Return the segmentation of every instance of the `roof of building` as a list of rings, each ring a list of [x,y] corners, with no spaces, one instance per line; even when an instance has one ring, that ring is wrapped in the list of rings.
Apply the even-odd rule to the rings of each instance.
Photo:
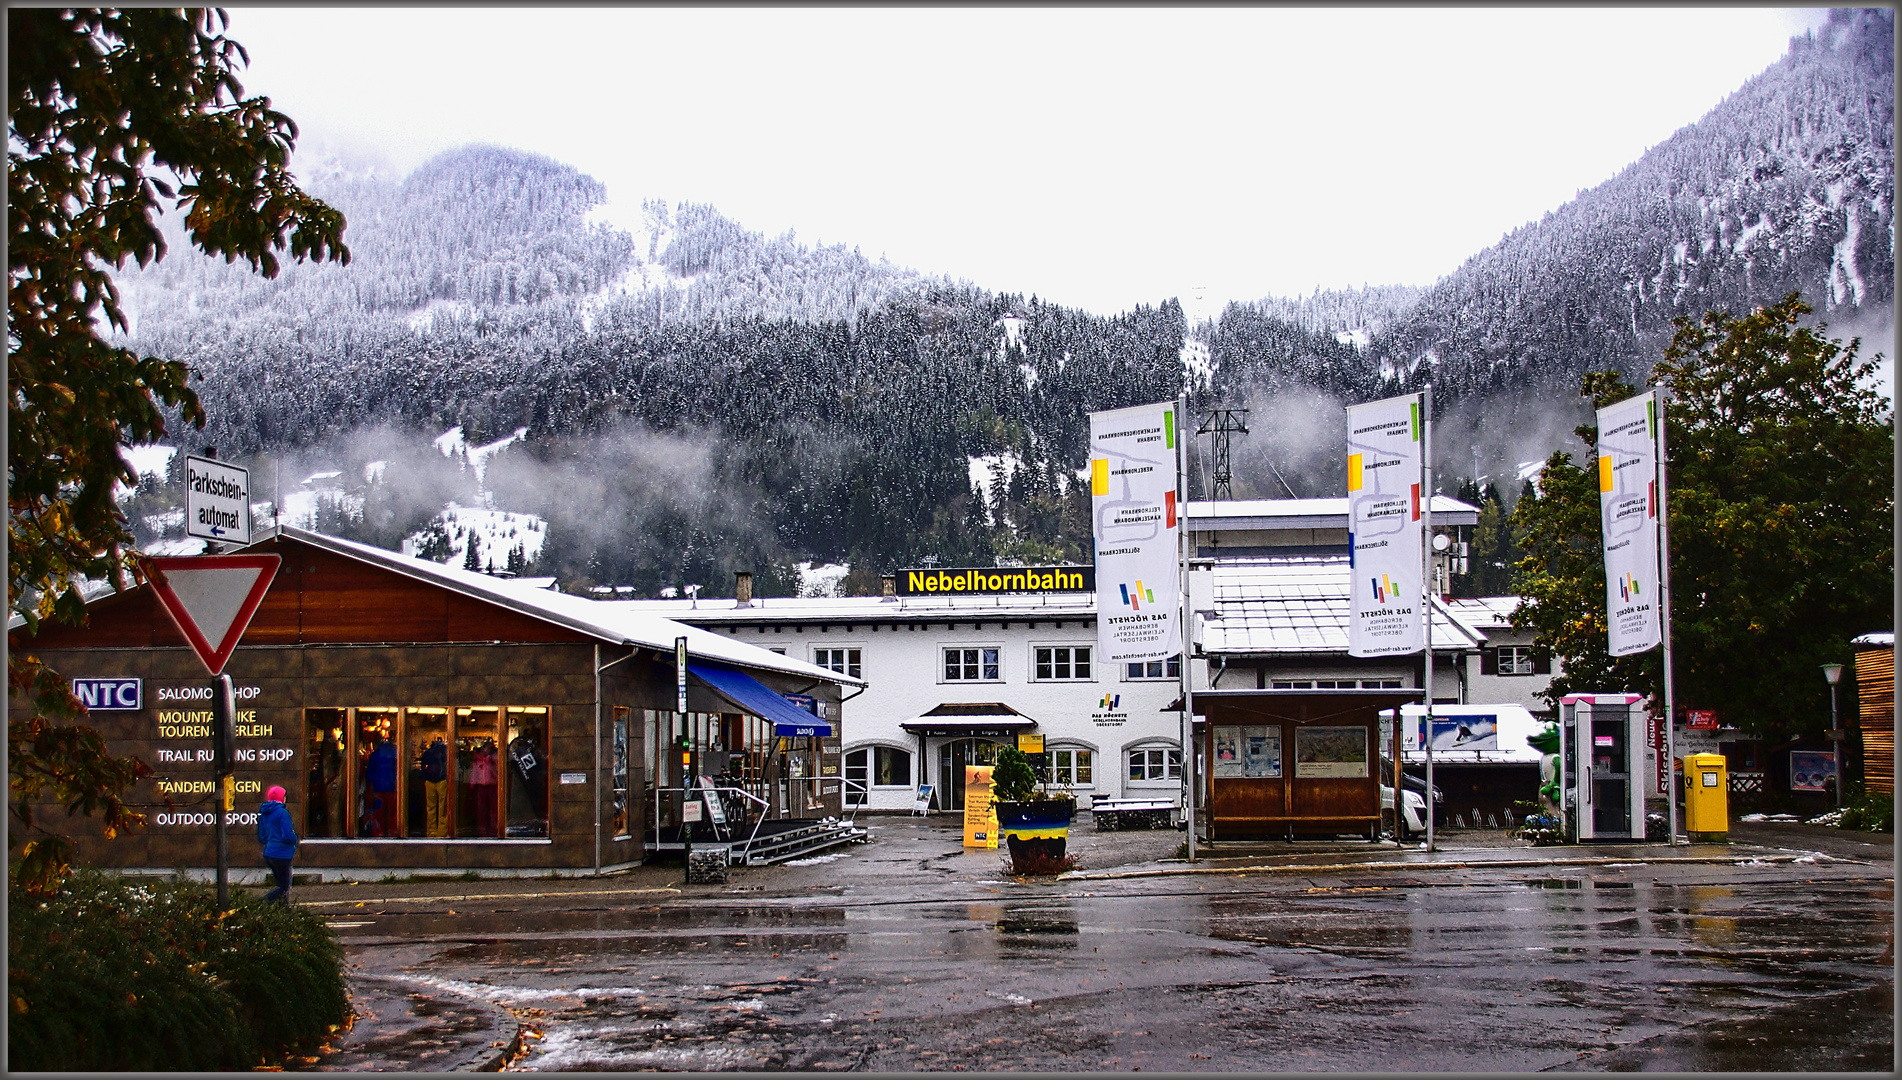
[[[1095,594],[1090,592],[969,596],[939,594],[930,596],[755,598],[743,606],[731,598],[594,601],[605,608],[643,612],[700,624],[722,624],[824,622],[876,622],[945,619],[1087,619],[1096,616]]]
[[[1523,599],[1516,596],[1498,596],[1500,597],[1451,598],[1446,601],[1449,610],[1465,624],[1478,629],[1507,629],[1511,627],[1511,616]]]
[[[1852,644],[1863,650],[1887,648],[1894,648],[1895,640],[1893,632],[1872,632],[1853,639]]]
[[[685,636],[690,657],[722,661],[742,667],[780,672],[824,681],[863,686],[865,681],[663,617],[659,614],[535,587],[530,579],[499,578],[423,560],[373,546],[283,525],[279,535],[566,627],[607,642],[672,652],[677,638]]]
[[[1185,516],[1192,531],[1206,531],[1214,528],[1269,531],[1285,529],[1347,528],[1350,502],[1346,496],[1324,498],[1204,501],[1188,502]],[[1430,502],[1430,511],[1438,525],[1473,525],[1477,523],[1478,507],[1444,495],[1434,495]]]
[[[1211,654],[1348,653],[1350,587],[1347,557],[1302,556],[1239,559],[1217,563],[1213,568],[1213,602],[1216,615],[1203,623],[1204,651]],[[1459,619],[1436,597],[1433,602],[1432,639],[1436,652],[1474,649],[1485,641],[1484,635]]]

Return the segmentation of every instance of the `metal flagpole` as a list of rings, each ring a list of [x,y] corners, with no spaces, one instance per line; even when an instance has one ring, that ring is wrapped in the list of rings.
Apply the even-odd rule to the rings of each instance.
[[[1181,735],[1184,774],[1186,778],[1184,801],[1187,837],[1186,846],[1187,858],[1190,863],[1196,862],[1196,796],[1198,779],[1195,767],[1196,757],[1193,735],[1193,696],[1191,676],[1191,602],[1189,590],[1189,536],[1186,494],[1187,458],[1186,394],[1177,400],[1177,416],[1178,470],[1176,486],[1179,536],[1181,621],[1180,633],[1181,645],[1180,676],[1183,709]]]
[[[1432,749],[1433,663],[1431,621],[1431,607],[1434,588],[1432,570],[1431,518],[1432,479],[1431,456],[1431,383],[1425,387],[1422,410],[1422,465],[1421,478],[1423,577],[1424,667],[1424,705],[1423,729],[1426,754],[1426,847],[1428,851],[1435,851],[1434,806],[1434,766]]]
[[[1669,844],[1676,847],[1678,819],[1676,806],[1677,786],[1675,763],[1674,725],[1675,721],[1669,563],[1668,518],[1666,512],[1667,479],[1664,387],[1654,387],[1652,391],[1656,426],[1655,454],[1659,553],[1659,582],[1664,704],[1667,803],[1669,819]]]

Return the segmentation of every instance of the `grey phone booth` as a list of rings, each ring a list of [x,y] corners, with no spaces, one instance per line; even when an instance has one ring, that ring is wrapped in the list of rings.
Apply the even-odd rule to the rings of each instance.
[[[1609,839],[1643,839],[1645,834],[1644,763],[1644,695],[1623,693],[1569,694],[1560,699],[1561,760],[1564,774],[1561,810],[1569,830],[1579,841]]]

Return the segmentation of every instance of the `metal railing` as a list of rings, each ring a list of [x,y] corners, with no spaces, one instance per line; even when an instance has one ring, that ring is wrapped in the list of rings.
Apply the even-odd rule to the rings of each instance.
[[[704,797],[709,791],[721,799],[724,816],[726,798],[729,794],[756,805],[759,810],[745,844],[750,847],[766,817],[766,810],[771,809],[768,802],[741,787],[717,786],[657,787],[653,789],[653,810],[650,820],[652,824],[651,834],[656,848],[660,843],[661,800],[664,793],[679,793],[683,795],[683,806],[687,797]],[[723,841],[730,840],[732,835],[728,823],[710,822],[717,837]],[[691,825],[683,820],[680,824],[683,834]]]

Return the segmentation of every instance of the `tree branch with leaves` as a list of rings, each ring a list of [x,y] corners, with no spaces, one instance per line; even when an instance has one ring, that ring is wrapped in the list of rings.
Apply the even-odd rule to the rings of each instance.
[[[197,247],[275,277],[281,250],[296,259],[348,261],[342,214],[300,190],[288,168],[298,130],[266,97],[246,97],[235,72],[249,61],[242,47],[222,34],[229,20],[214,9],[9,9],[8,606],[29,638],[43,619],[84,624],[84,584],[103,581],[121,589],[137,579],[128,553],[133,540],[116,499],[117,486],[138,481],[119,451],[166,435],[165,409],[202,428],[205,417],[183,362],[140,354],[107,338],[129,329],[110,271],[163,258],[166,247],[156,220],[168,199]],[[64,680],[16,646],[9,659],[9,688],[33,707],[9,713],[10,809],[23,845],[22,879],[48,884],[65,871],[70,846],[33,818],[29,802],[51,792],[73,814],[101,813],[108,833],[139,823],[122,798],[145,767],[132,759],[112,759]]]

